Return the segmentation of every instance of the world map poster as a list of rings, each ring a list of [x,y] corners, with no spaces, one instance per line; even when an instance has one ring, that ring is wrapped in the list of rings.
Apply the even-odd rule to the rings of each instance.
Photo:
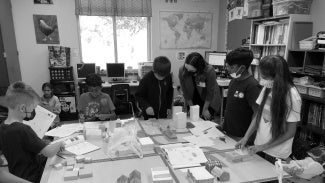
[[[189,12],[180,12],[160,11],[160,49],[204,49],[211,48],[212,32],[212,13],[205,13],[199,12],[201,13]]]

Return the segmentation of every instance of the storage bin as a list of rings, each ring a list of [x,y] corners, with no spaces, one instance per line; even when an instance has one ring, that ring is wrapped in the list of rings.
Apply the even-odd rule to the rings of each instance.
[[[316,97],[324,98],[325,96],[325,89],[323,88],[318,87],[314,86],[309,86],[308,91],[308,95]]]
[[[273,16],[285,15],[290,14],[310,14],[310,9],[312,2],[312,0],[274,0],[273,3]]]
[[[71,81],[75,80],[73,78],[73,71],[72,66],[68,67],[64,67],[60,68],[52,67],[49,68],[50,72],[50,79],[53,81]]]
[[[308,94],[308,86],[306,85],[295,84],[295,85],[297,89],[300,94]]]
[[[311,50],[315,48],[316,46],[316,37],[312,36],[312,37],[307,38],[303,40],[299,41],[299,49],[306,50]]]
[[[248,18],[252,18],[261,17],[262,15],[262,0],[248,0]]]

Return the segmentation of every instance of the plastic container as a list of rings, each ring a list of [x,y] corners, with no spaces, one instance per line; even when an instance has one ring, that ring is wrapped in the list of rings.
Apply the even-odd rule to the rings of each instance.
[[[308,94],[308,86],[306,85],[295,84],[295,85],[297,89],[300,94]]]
[[[252,18],[261,17],[263,15],[262,6],[262,0],[248,0],[248,18]]]
[[[314,86],[309,86],[308,93],[308,95],[316,97],[323,98],[325,97],[325,89],[323,88],[318,87]]]
[[[312,2],[312,0],[274,0],[273,3],[273,16],[287,15],[290,14],[310,14],[310,10]]]
[[[311,50],[315,48],[316,46],[316,39],[313,35],[312,37],[307,38],[303,40],[299,41],[299,49],[306,50]]]

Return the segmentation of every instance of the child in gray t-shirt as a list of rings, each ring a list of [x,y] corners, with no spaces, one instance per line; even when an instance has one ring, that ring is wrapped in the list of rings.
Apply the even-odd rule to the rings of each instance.
[[[84,116],[85,120],[89,121],[100,120],[105,120],[112,119],[116,118],[115,112],[115,107],[109,95],[101,91],[102,87],[101,85],[102,83],[101,77],[95,74],[89,74],[86,79],[86,84],[88,88],[88,92],[87,93],[83,93],[80,97],[78,105],[78,110],[80,114]]]

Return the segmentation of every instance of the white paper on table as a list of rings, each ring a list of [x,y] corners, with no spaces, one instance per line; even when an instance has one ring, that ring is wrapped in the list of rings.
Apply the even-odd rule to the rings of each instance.
[[[101,148],[99,147],[98,147],[86,141],[84,141],[79,143],[65,148],[65,150],[72,153],[76,155],[81,155],[97,150]]]
[[[207,160],[202,150],[198,146],[190,145],[192,146],[179,147],[175,146],[175,148],[173,148],[165,149],[166,153],[167,153],[168,159],[171,164],[174,168],[188,167],[197,166],[198,164],[207,162]]]
[[[23,123],[31,127],[35,132],[39,138],[43,138],[45,134],[53,122],[56,117],[56,114],[53,113],[42,107],[38,105],[35,109],[36,114],[33,120],[27,121],[23,121]]]
[[[66,137],[72,135],[72,134],[81,130],[79,127],[75,128],[67,128],[64,126],[60,126],[45,133],[46,136],[50,136],[62,138],[62,137]]]
[[[190,129],[190,132],[194,135],[203,135],[205,130],[207,130],[208,133],[211,133],[208,131],[212,130],[212,132],[217,133],[217,131],[213,130],[217,128],[215,127],[219,125],[215,123],[210,121],[203,121],[199,122],[192,122],[192,123],[195,127]],[[220,135],[223,133],[219,132],[222,133],[218,135]],[[225,134],[221,135],[224,136],[224,135]]]
[[[199,147],[210,147],[214,145],[214,143],[209,137],[201,135],[202,136],[198,136],[193,135],[189,136],[183,137],[183,139],[193,144],[198,146]]]

